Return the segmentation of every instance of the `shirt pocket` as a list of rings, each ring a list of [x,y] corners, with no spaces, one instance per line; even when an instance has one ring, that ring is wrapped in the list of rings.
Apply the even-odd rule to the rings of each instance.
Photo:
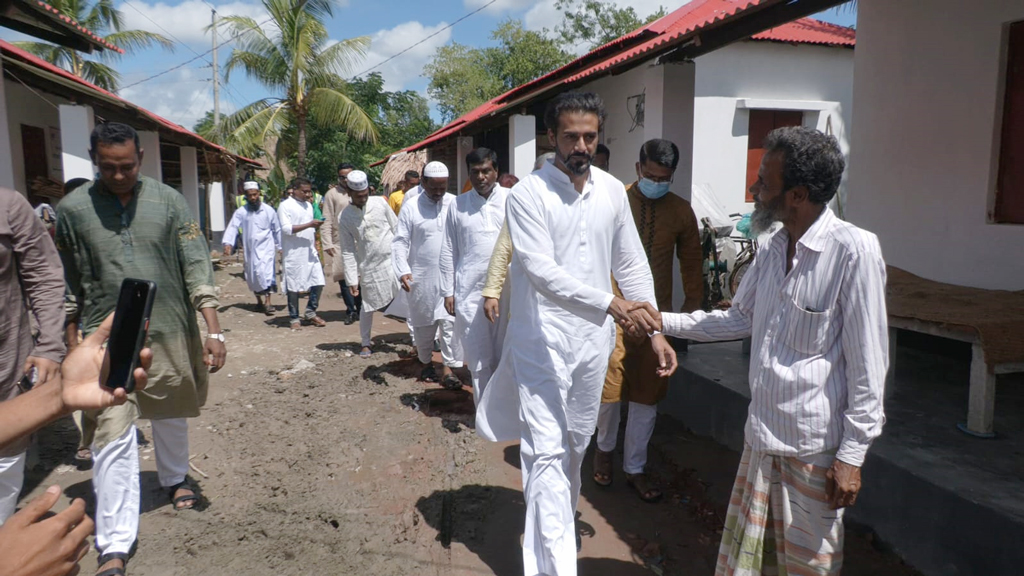
[[[786,327],[784,334],[784,341],[787,346],[802,353],[812,355],[820,354],[824,351],[833,315],[833,310],[818,311],[805,308],[799,305],[794,300],[790,299],[785,303]]]

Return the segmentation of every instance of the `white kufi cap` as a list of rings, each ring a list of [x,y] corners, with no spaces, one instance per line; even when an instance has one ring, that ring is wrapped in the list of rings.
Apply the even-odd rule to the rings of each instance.
[[[429,178],[435,178],[448,177],[449,173],[448,168],[442,162],[436,161],[432,161],[426,165],[423,171],[423,176]]]
[[[368,189],[368,179],[365,172],[358,170],[352,170],[346,177],[346,183],[348,188],[353,191],[362,191]]]
[[[243,185],[243,190],[259,190],[259,184],[255,181],[246,181]]]

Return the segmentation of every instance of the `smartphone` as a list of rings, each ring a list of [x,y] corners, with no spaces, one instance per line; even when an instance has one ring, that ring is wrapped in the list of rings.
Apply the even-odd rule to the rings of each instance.
[[[153,304],[157,288],[153,281],[126,278],[122,283],[115,311],[111,333],[107,346],[104,365],[107,371],[104,383],[109,388],[123,388],[130,393],[135,390],[134,371],[139,366],[139,355],[145,343]]]

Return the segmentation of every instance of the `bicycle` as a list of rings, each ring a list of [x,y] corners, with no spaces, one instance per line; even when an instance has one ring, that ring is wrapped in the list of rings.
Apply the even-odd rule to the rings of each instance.
[[[718,233],[708,217],[703,217],[701,221],[702,228],[701,239],[703,262],[702,267],[704,286],[704,293],[702,301],[702,310],[709,311],[719,308],[725,299],[723,291],[723,277],[728,271],[728,263],[719,259],[717,245]]]
[[[744,276],[754,261],[758,247],[756,237],[750,236],[749,215],[731,214],[730,217],[739,218],[735,228],[742,236],[738,237],[730,236],[741,248],[729,277],[728,283],[731,296],[735,297]]]

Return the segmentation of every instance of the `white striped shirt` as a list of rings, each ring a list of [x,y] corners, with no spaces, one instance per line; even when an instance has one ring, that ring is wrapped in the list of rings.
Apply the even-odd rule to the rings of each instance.
[[[876,236],[838,219],[827,207],[797,243],[791,272],[785,273],[789,234],[784,228],[771,237],[744,278],[730,310],[687,314],[663,314],[664,334],[701,341],[730,340],[753,336],[749,373],[751,397],[744,437],[755,451],[776,455],[804,457],[835,450],[838,460],[860,467],[871,443],[880,433],[884,422],[883,403],[884,381],[888,366],[888,337],[885,298],[885,266]]]

